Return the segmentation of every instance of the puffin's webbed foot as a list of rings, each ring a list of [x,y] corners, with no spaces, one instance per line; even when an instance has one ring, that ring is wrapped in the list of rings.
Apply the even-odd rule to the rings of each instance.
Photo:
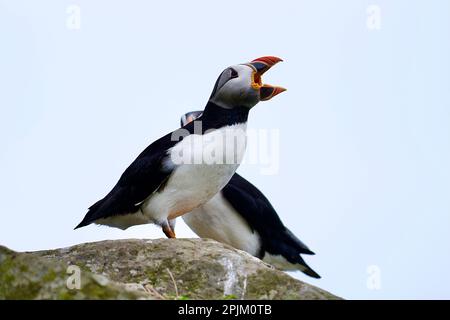
[[[162,230],[167,237],[168,238],[176,238],[175,232],[174,231],[168,222],[169,221],[167,221],[163,223],[161,227],[162,227]]]

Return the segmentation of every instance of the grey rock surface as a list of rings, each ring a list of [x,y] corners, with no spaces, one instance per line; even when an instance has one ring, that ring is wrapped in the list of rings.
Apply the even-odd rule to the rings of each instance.
[[[276,270],[251,255],[215,241],[206,239],[158,239],[152,240],[130,239],[85,243],[66,248],[34,252],[18,253],[0,246],[0,299],[163,299],[341,299],[324,290],[295,279],[283,272]],[[81,274],[80,289],[69,289],[66,284],[71,274],[66,272],[69,265],[79,269]]]

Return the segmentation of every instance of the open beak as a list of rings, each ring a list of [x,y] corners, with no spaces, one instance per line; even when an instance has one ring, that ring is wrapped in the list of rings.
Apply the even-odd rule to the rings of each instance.
[[[260,101],[266,101],[287,90],[285,88],[278,86],[274,86],[262,83],[262,75],[273,66],[279,62],[284,60],[277,57],[271,56],[266,56],[255,59],[247,65],[253,67],[254,71],[252,75],[252,86],[255,90],[259,90],[260,94]]]

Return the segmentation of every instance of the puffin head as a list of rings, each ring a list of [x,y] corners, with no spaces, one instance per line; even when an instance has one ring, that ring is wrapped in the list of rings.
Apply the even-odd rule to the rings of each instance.
[[[251,108],[259,102],[268,100],[286,90],[282,87],[274,86],[262,83],[262,75],[278,62],[283,60],[272,56],[264,56],[256,59],[248,63],[240,64],[226,68],[221,74],[217,80],[209,100],[222,108],[231,109],[235,107],[246,107]]]

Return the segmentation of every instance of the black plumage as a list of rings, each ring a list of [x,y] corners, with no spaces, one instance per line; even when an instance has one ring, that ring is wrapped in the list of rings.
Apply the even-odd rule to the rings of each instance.
[[[241,176],[235,173],[228,184],[223,188],[221,192],[224,197],[243,218],[251,229],[259,234],[261,243],[259,258],[263,259],[266,252],[275,255],[281,255],[289,262],[293,264],[301,264],[305,269],[303,272],[312,277],[317,278],[321,277],[306,264],[300,254],[306,254],[311,255],[315,254],[287,228],[284,225],[270,202],[259,189]]]

